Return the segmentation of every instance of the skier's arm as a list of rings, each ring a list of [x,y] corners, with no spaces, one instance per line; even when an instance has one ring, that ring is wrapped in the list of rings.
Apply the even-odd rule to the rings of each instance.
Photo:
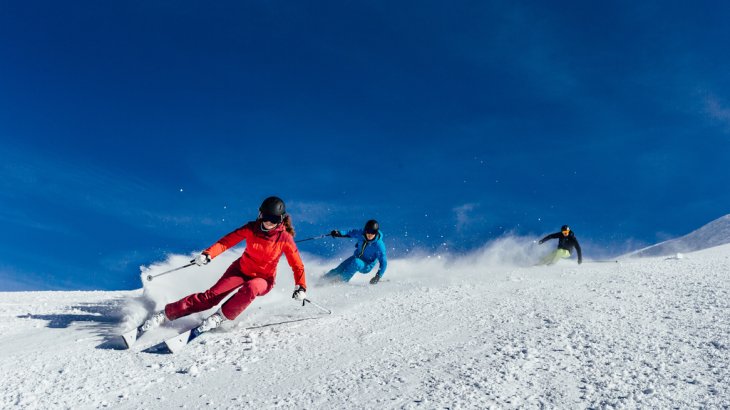
[[[330,232],[330,236],[334,237],[332,238],[345,237],[353,237],[349,235],[355,230],[345,231],[348,232],[344,234],[341,232],[346,232],[342,230],[333,230]]]
[[[350,229],[344,236],[344,237],[355,238],[359,238],[363,236],[364,235],[364,231],[361,229]]]
[[[218,241],[203,252],[208,255],[212,259],[219,255],[228,249],[236,245],[242,241],[248,238],[248,236],[251,232],[250,228],[247,224],[237,229],[218,240]]]
[[[384,274],[387,268],[387,259],[385,246],[386,245],[382,244],[379,247],[379,253],[378,257],[379,265],[379,269],[377,273],[378,276],[382,277]]]
[[[574,238],[574,241],[577,254],[578,258],[578,263],[581,264],[582,262],[582,251],[577,239],[578,238]]]
[[[283,250],[286,257],[288,263],[292,269],[295,285],[301,286],[302,288],[306,289],[306,282],[304,266],[295,243],[294,244],[293,240],[284,245]]]
[[[541,244],[547,241],[547,240],[556,239],[562,234],[560,233],[555,233],[548,235],[541,239],[538,243]]]

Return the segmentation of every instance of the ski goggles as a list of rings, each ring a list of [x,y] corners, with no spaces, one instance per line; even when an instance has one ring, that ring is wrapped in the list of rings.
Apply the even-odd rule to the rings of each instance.
[[[279,215],[265,215],[261,214],[261,220],[275,224],[278,224],[282,222],[283,218],[283,216]]]

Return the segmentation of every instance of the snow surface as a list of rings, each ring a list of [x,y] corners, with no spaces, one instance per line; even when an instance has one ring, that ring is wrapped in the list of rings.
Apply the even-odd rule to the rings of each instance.
[[[142,338],[132,351],[120,350],[115,336],[147,311],[194,290],[203,290],[215,281],[240,250],[227,252],[206,267],[186,269],[148,282],[144,290],[120,292],[33,292],[1,293],[0,311],[0,408],[148,408],[288,408],[331,409],[354,408],[579,408],[692,407],[721,408],[730,406],[730,245],[699,251],[681,259],[645,258],[608,263],[564,261],[552,267],[527,267],[525,257],[503,243],[460,258],[415,257],[392,261],[384,282],[371,287],[363,274],[350,284],[320,285],[315,278],[338,261],[323,261],[304,254],[312,300],[335,311],[326,317],[309,304],[305,308],[290,299],[293,284],[288,266],[280,267],[277,285],[269,295],[258,299],[236,322],[205,336],[176,355],[150,353],[142,350],[175,333],[173,327],[164,327]],[[145,276],[187,263],[189,256],[180,255],[141,273]],[[301,318],[315,319],[250,329],[246,328]],[[178,329],[193,322],[182,320],[172,323]]]
[[[665,256],[685,252],[691,252],[730,243],[730,215],[725,215],[684,236],[659,243],[631,253],[626,256],[635,257],[658,256]]]

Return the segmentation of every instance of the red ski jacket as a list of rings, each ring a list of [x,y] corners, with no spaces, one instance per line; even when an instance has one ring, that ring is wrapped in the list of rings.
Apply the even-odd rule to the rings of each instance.
[[[293,271],[295,284],[306,288],[305,273],[303,264],[293,238],[281,224],[270,231],[262,231],[260,221],[252,221],[226,235],[204,251],[212,259],[246,239],[246,249],[239,260],[241,271],[249,276],[275,279],[277,266],[282,253],[286,256],[287,260]]]

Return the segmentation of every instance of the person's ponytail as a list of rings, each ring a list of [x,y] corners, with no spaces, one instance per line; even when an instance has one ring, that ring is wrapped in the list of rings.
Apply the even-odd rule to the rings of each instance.
[[[294,237],[296,233],[292,223],[289,214],[286,214],[282,222],[287,232],[293,237]]]

